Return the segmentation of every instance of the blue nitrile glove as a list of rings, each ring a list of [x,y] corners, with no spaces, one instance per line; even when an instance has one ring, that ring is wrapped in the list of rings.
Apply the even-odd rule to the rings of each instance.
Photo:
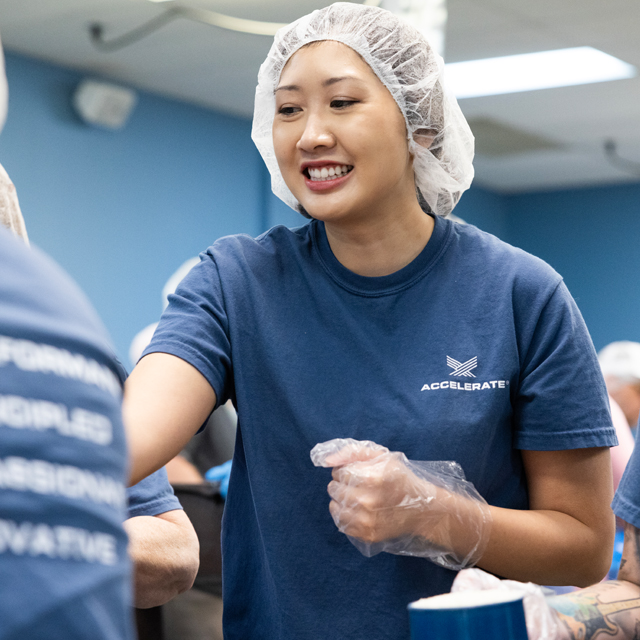
[[[210,482],[219,482],[220,486],[219,491],[222,497],[226,499],[228,490],[231,469],[232,463],[232,459],[220,465],[209,469],[205,474],[205,479]]]

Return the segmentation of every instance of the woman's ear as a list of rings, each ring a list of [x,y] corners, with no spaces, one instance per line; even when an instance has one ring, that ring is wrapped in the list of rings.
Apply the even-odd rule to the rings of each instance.
[[[438,132],[434,129],[421,128],[423,129],[417,129],[413,134],[413,138],[416,143],[426,149],[430,148]]]

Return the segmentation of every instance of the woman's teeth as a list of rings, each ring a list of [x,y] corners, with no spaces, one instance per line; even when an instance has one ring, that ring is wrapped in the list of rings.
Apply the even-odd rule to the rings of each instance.
[[[308,168],[309,178],[314,181],[323,181],[333,179],[346,174],[354,168],[348,165],[336,165],[336,166],[317,168]]]

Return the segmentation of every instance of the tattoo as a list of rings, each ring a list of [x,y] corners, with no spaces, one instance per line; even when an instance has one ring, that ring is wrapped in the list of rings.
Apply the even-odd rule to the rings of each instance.
[[[548,603],[558,611],[560,620],[565,624],[573,640],[593,640],[607,636],[615,636],[619,630],[618,625],[611,620],[611,616],[623,611],[640,608],[640,598],[631,599],[608,603],[601,602],[598,594],[577,592],[561,598],[551,598]],[[615,584],[610,584],[613,589]]]
[[[619,577],[635,584],[640,584],[640,530],[629,523],[625,523],[624,540],[624,546],[619,571]]]
[[[633,636],[633,640],[640,640],[640,621],[637,621],[635,627],[634,635]]]

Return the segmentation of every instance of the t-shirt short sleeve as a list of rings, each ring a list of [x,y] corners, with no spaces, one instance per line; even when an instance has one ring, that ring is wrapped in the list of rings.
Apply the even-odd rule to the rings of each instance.
[[[128,506],[128,517],[147,516],[155,516],[172,510],[183,509],[168,480],[166,469],[163,467],[127,490]]]
[[[219,275],[214,259],[209,253],[203,253],[199,264],[195,265],[179,285],[175,293],[169,296],[169,305],[163,314],[158,326],[150,343],[144,351],[143,356],[157,352],[165,353],[177,356],[192,365],[208,380],[216,394],[218,406],[228,399],[227,385],[230,378],[231,360],[228,320],[224,306],[224,298]]]
[[[636,446],[632,454],[624,473],[613,501],[612,506],[614,512],[619,518],[640,529],[640,447]]]
[[[537,319],[528,344],[522,344],[520,385],[514,405],[515,435],[515,446],[520,449],[539,450],[556,450],[617,445],[617,440],[611,420],[605,386],[595,351],[585,324],[575,302],[563,282],[559,282]]]

